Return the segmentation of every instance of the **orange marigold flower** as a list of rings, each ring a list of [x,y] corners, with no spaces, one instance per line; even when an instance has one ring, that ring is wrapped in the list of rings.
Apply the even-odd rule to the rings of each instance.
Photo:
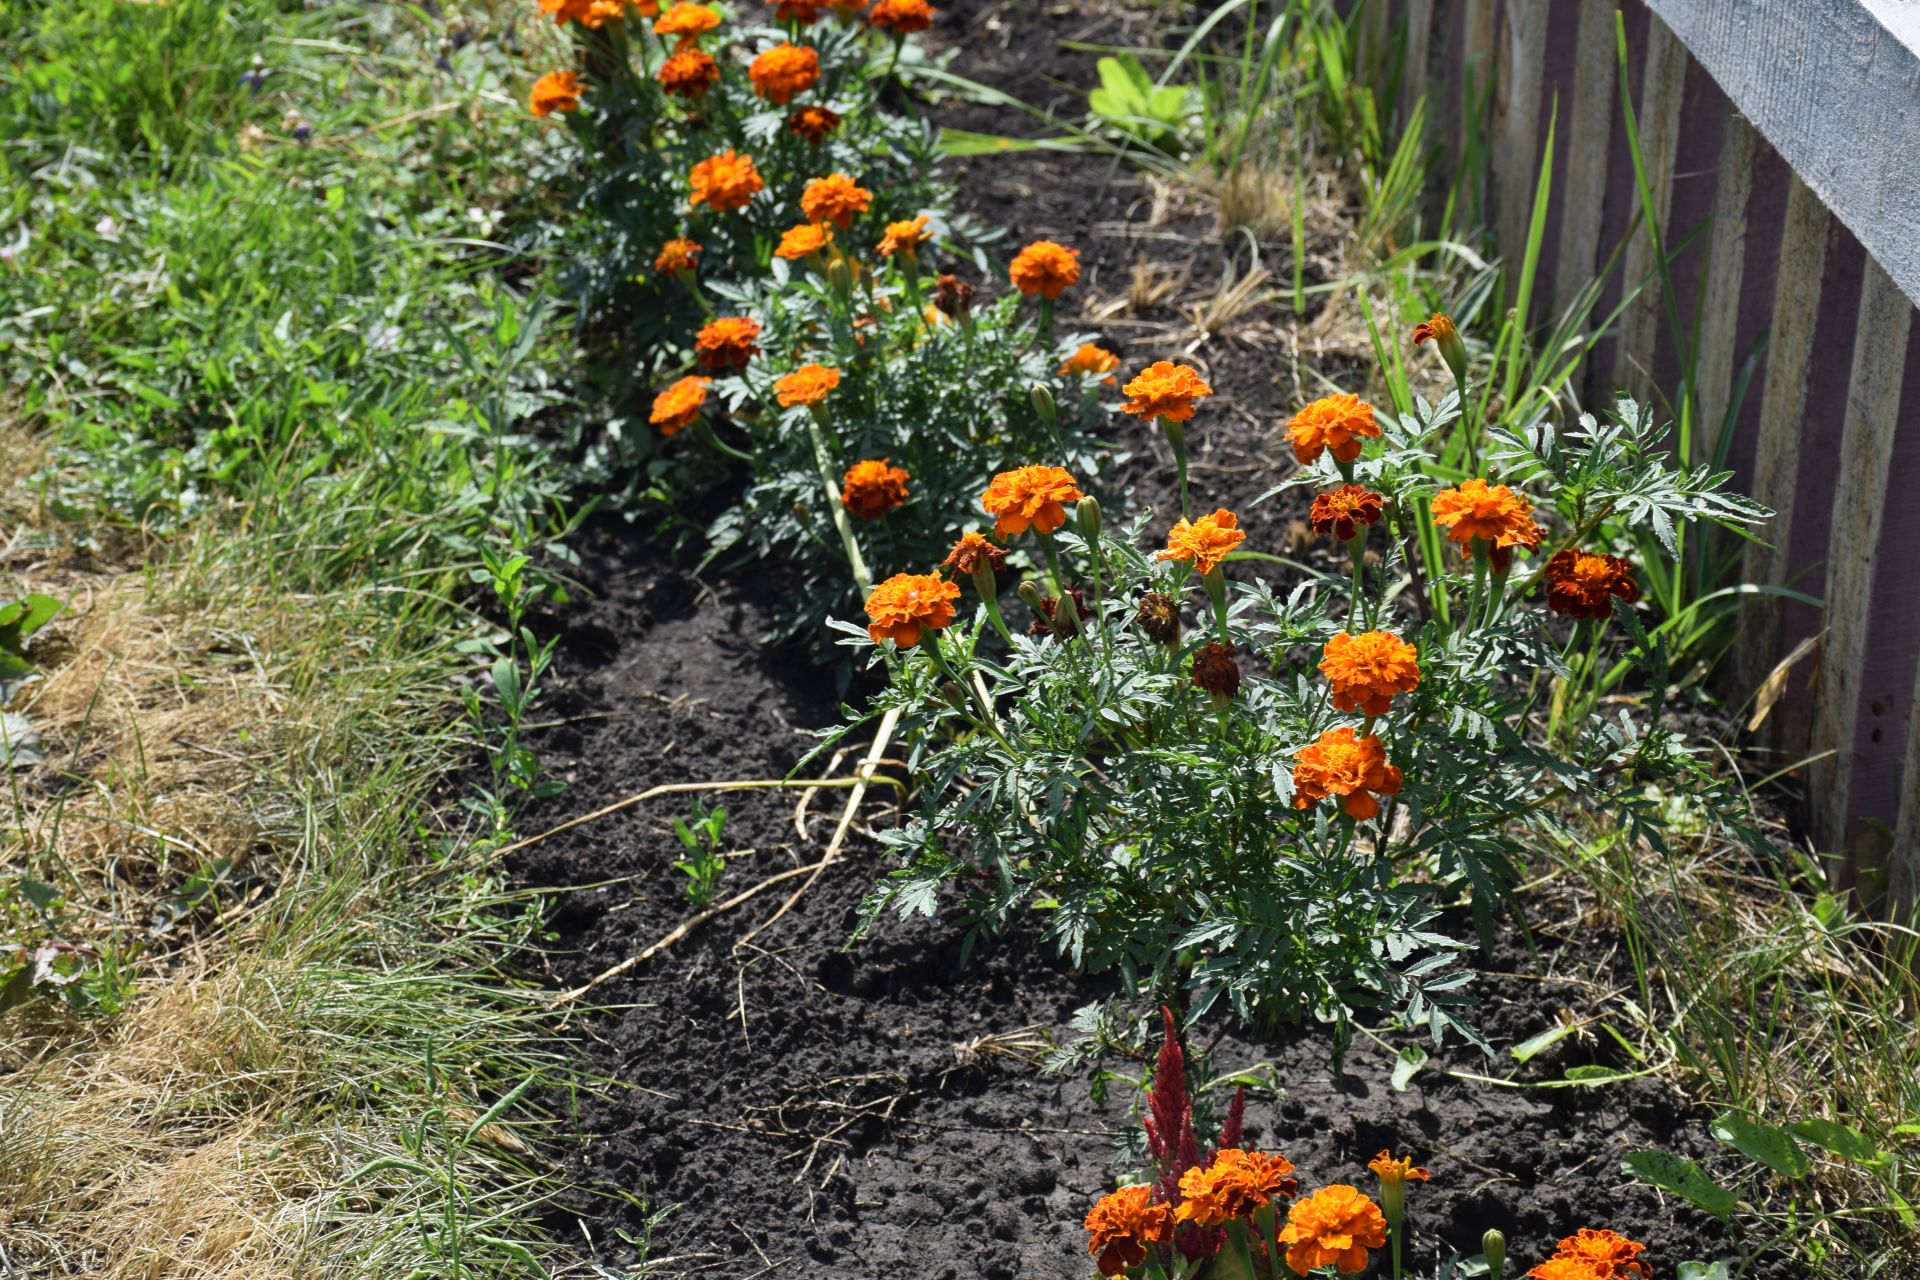
[[[1247,1217],[1275,1198],[1290,1198],[1298,1189],[1297,1180],[1290,1176],[1295,1168],[1283,1155],[1229,1148],[1219,1151],[1210,1164],[1188,1169],[1181,1177],[1179,1186],[1183,1199],[1176,1211],[1176,1218],[1203,1226],[1218,1226],[1233,1220]],[[1209,650],[1232,650],[1227,646],[1215,642],[1203,647],[1202,656]],[[1199,683],[1201,658],[1195,657],[1195,683]],[[1237,688],[1238,672],[1233,680]]]
[[[932,301],[932,305],[949,318],[960,318],[970,313],[975,291],[974,287],[951,274],[941,274],[937,279]]]
[[[868,22],[877,29],[890,30],[901,35],[925,31],[931,27],[935,12],[926,0],[877,0],[868,15]]]
[[[1050,533],[1063,525],[1067,517],[1063,503],[1078,501],[1084,497],[1072,475],[1062,468],[1043,465],[1030,465],[995,475],[982,498],[983,510],[996,517],[995,534],[1002,539],[1016,536],[1031,527],[1041,533]]]
[[[1597,1280],[1597,1273],[1589,1262],[1576,1258],[1566,1257],[1555,1257],[1530,1269],[1526,1274],[1529,1280]]]
[[[809,181],[801,197],[801,209],[811,221],[829,222],[843,230],[849,229],[856,215],[865,211],[871,206],[872,192],[857,185],[848,175],[836,173]]]
[[[1345,812],[1357,820],[1368,820],[1380,811],[1375,795],[1394,795],[1402,785],[1401,770],[1387,762],[1383,745],[1377,736],[1359,737],[1353,727],[1346,726],[1328,731],[1298,754],[1293,774],[1295,787],[1294,808],[1306,809],[1321,800],[1338,796]]]
[[[959,597],[959,587],[935,573],[895,575],[876,586],[865,603],[869,620],[868,634],[877,643],[891,638],[899,648],[911,648],[918,643],[924,630],[938,630],[951,624],[954,618],[954,603]]]
[[[1120,359],[1116,354],[1095,344],[1084,342],[1062,365],[1058,371],[1059,376],[1090,376],[1109,375],[1119,367]],[[1110,376],[1104,379],[1110,386],[1115,380]]]
[[[804,25],[809,25],[816,21],[827,6],[827,0],[778,0],[775,10],[775,20],[783,22],[794,22]]]
[[[707,322],[696,335],[695,352],[697,362],[704,368],[717,371],[741,371],[761,352],[755,341],[761,330],[759,322],[751,318],[721,317]]]
[[[696,207],[702,204],[721,212],[744,208],[765,185],[750,156],[729,149],[695,163],[690,173],[691,205]]]
[[[1122,407],[1122,411],[1145,418],[1164,418],[1170,421],[1183,422],[1193,418],[1198,400],[1212,393],[1212,389],[1191,367],[1158,360],[1140,373],[1122,389],[1131,398]]]
[[[1288,433],[1297,461],[1304,466],[1316,461],[1324,450],[1330,450],[1338,462],[1351,462],[1360,455],[1362,438],[1377,438],[1381,433],[1373,418],[1374,407],[1351,394],[1342,393],[1322,398],[1307,405],[1288,422]]]
[[[783,408],[798,405],[814,405],[822,402],[839,384],[842,375],[838,369],[811,362],[776,380],[774,387],[778,402]]]
[[[1190,521],[1184,518],[1177,522],[1170,531],[1167,546],[1155,556],[1158,560],[1191,562],[1197,572],[1203,576],[1214,571],[1234,548],[1244,542],[1246,534],[1238,528],[1236,513],[1218,508],[1214,513]]]
[[[1310,523],[1316,534],[1330,534],[1342,543],[1355,537],[1361,527],[1371,527],[1381,519],[1384,501],[1381,495],[1356,484],[1349,484],[1315,497],[1310,514]]]
[[[718,83],[721,74],[718,65],[712,57],[698,48],[689,47],[680,49],[664,60],[657,73],[657,78],[665,92],[692,98],[701,95]]]
[[[784,43],[768,49],[757,56],[749,66],[748,73],[756,94],[777,105],[784,105],[816,83],[820,74],[820,60],[817,52],[809,47]]]
[[[1465,551],[1470,551],[1474,538],[1490,542],[1494,568],[1504,570],[1511,561],[1513,548],[1537,549],[1543,537],[1543,529],[1532,519],[1532,505],[1527,499],[1503,485],[1489,486],[1485,480],[1476,478],[1435,495],[1430,504],[1434,523]]]
[[[720,24],[720,16],[707,6],[694,3],[677,2],[656,20],[653,28],[657,35],[677,37],[683,48]]]
[[[1393,697],[1417,688],[1421,675],[1415,647],[1386,631],[1369,631],[1356,636],[1343,631],[1328,640],[1319,669],[1332,685],[1331,701],[1336,710],[1373,717],[1387,714]]]
[[[663,436],[671,436],[698,421],[712,379],[701,376],[688,376],[680,379],[658,394],[653,403],[649,421],[660,429]]]
[[[885,257],[900,253],[916,257],[918,248],[932,239],[926,229],[930,219],[929,215],[921,214],[909,220],[888,223],[884,236],[877,246],[877,252]]]
[[[1617,597],[1629,605],[1638,600],[1639,592],[1631,563],[1623,558],[1604,553],[1569,548],[1556,553],[1546,566],[1547,602],[1551,610],[1577,618],[1601,619],[1611,616],[1611,597]]]
[[[978,532],[966,530],[955,543],[940,566],[961,574],[973,574],[982,566],[997,570],[1003,566],[1007,555],[1005,550],[995,545]]]
[[[1581,1228],[1575,1235],[1559,1240],[1553,1262],[1569,1262],[1587,1269],[1583,1272],[1564,1271],[1558,1274],[1568,1277],[1578,1275],[1584,1280],[1650,1280],[1652,1273],[1650,1265],[1637,1259],[1647,1246],[1625,1238],[1610,1230]],[[1543,1267],[1535,1267],[1528,1275],[1543,1278]],[[1544,1280],[1553,1280],[1553,1276],[1544,1276]]]
[[[542,11],[552,15],[557,24],[563,24],[570,21],[580,21],[587,17],[591,4],[591,0],[539,0],[539,6]]]
[[[1087,1250],[1103,1276],[1118,1276],[1146,1261],[1148,1245],[1167,1243],[1172,1237],[1175,1226],[1173,1212],[1164,1204],[1153,1203],[1151,1186],[1141,1185],[1121,1188],[1103,1197],[1086,1215],[1084,1225],[1090,1234]]]
[[[860,518],[870,520],[878,518],[907,502],[909,473],[903,469],[889,465],[890,459],[866,459],[856,463],[845,473],[841,498],[843,506]]]
[[[584,26],[594,30],[602,29],[607,22],[625,20],[629,0],[589,0],[588,13],[580,20]]]
[[[555,111],[570,112],[578,109],[584,88],[576,74],[570,71],[548,72],[538,78],[532,88],[529,99],[529,109],[535,117],[546,118]]]
[[[1048,300],[1056,300],[1069,287],[1078,281],[1080,274],[1077,249],[1070,249],[1055,242],[1043,240],[1028,245],[1015,256],[1009,267],[1011,282],[1025,295],[1038,294]]]
[[[1404,1183],[1410,1180],[1427,1180],[1431,1177],[1428,1170],[1415,1166],[1411,1157],[1393,1158],[1388,1150],[1382,1149],[1367,1167],[1384,1183]]]
[[[824,106],[810,105],[797,110],[789,119],[787,125],[788,130],[817,146],[838,127],[842,119],[839,114]]]
[[[1290,1206],[1287,1224],[1279,1233],[1279,1242],[1287,1246],[1286,1262],[1296,1272],[1303,1276],[1330,1263],[1346,1274],[1358,1273],[1368,1265],[1368,1251],[1386,1246],[1387,1232],[1384,1216],[1376,1204],[1352,1185],[1333,1184]]]
[[[675,238],[666,241],[654,262],[656,271],[662,274],[675,274],[682,271],[693,271],[698,256],[703,250],[702,246],[689,239]]]
[[[1444,347],[1447,343],[1458,339],[1458,332],[1450,317],[1442,313],[1435,313],[1427,321],[1417,324],[1412,331],[1412,341],[1416,346],[1432,340],[1440,347]]]
[[[822,251],[832,243],[832,230],[820,223],[800,223],[784,232],[775,252],[776,256],[791,260],[797,260]]]

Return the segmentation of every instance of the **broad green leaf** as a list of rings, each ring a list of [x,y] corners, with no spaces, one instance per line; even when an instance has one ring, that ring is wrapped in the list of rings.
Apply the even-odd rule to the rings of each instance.
[[[1622,1163],[1626,1172],[1688,1201],[1722,1221],[1727,1220],[1738,1202],[1735,1194],[1717,1183],[1693,1161],[1675,1154],[1651,1149],[1632,1153]]]
[[[1836,1155],[1865,1164],[1873,1164],[1882,1159],[1883,1154],[1873,1143],[1856,1129],[1822,1117],[1793,1123],[1790,1127],[1793,1134]]]
[[[1416,1044],[1406,1046],[1400,1050],[1390,1080],[1392,1088],[1397,1091],[1404,1091],[1413,1078],[1429,1060],[1429,1056],[1423,1048]]]
[[[1725,1260],[1719,1260],[1710,1263],[1693,1261],[1679,1263],[1676,1272],[1676,1280],[1729,1280],[1729,1263]]]
[[[1745,1118],[1730,1112],[1715,1120],[1711,1131],[1717,1140],[1790,1179],[1804,1177],[1812,1164],[1789,1133],[1770,1124]]]
[[[1524,1063],[1544,1050],[1569,1035],[1574,1029],[1570,1024],[1560,1023],[1513,1046],[1509,1052],[1515,1060]]]

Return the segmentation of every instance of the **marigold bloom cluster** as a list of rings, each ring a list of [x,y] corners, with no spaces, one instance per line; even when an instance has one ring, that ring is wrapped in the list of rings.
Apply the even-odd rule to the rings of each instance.
[[[899,648],[911,648],[918,644],[924,631],[941,629],[951,624],[954,618],[954,603],[959,597],[959,587],[935,573],[922,574],[898,574],[876,585],[865,604],[869,619],[868,634],[877,643],[891,638]]]
[[[600,29],[607,21],[624,19],[629,0],[538,0],[541,10],[553,16],[556,23],[577,22],[591,29]],[[644,17],[655,16],[659,11],[658,0],[632,0],[630,7]]]
[[[877,252],[884,257],[899,254],[916,255],[920,246],[933,238],[926,232],[931,216],[923,214],[912,219],[888,223],[883,237],[877,247]]]
[[[1350,463],[1360,455],[1363,439],[1380,437],[1380,430],[1374,419],[1374,407],[1350,393],[1340,393],[1313,401],[1292,417],[1288,424],[1288,434],[1297,462],[1309,466],[1328,450],[1339,463]]]
[[[577,75],[570,71],[548,72],[537,79],[530,92],[529,109],[535,117],[546,118],[555,111],[570,112],[578,109],[584,89]]]
[[[1146,1261],[1147,1246],[1168,1242],[1172,1237],[1175,1224],[1173,1213],[1166,1205],[1153,1203],[1153,1189],[1147,1185],[1121,1187],[1100,1199],[1086,1215],[1084,1225],[1090,1234],[1087,1250],[1103,1276],[1118,1276]]]
[[[890,465],[890,459],[867,459],[856,463],[844,474],[841,498],[842,505],[857,517],[868,520],[877,519],[905,503],[908,497],[907,483],[910,478],[908,471]]]
[[[1611,599],[1616,597],[1630,605],[1640,597],[1631,562],[1613,555],[1568,548],[1557,553],[1548,561],[1546,569],[1547,602],[1549,609],[1575,618],[1600,619],[1611,616]]]
[[[698,255],[703,251],[702,246],[689,239],[675,238],[667,241],[656,257],[654,262],[655,270],[665,276],[696,269]]]
[[[971,575],[983,567],[996,570],[1003,566],[1007,555],[1005,550],[995,545],[977,531],[967,531],[955,542],[940,566],[961,574]]]
[[[1388,1149],[1383,1149],[1368,1163],[1368,1168],[1385,1184],[1403,1184],[1410,1180],[1426,1181],[1430,1179],[1430,1173],[1427,1169],[1414,1166],[1412,1157],[1392,1157]]]
[[[1023,533],[1030,527],[1041,533],[1050,533],[1062,526],[1067,518],[1063,503],[1078,501],[1084,497],[1074,477],[1062,468],[1043,465],[1031,465],[995,475],[981,500],[985,512],[996,517],[995,534],[1003,540]]]
[[[1021,293],[1029,296],[1037,294],[1050,301],[1058,299],[1065,290],[1077,282],[1080,276],[1079,251],[1044,239],[1028,245],[1017,253],[1009,267],[1011,281]]]
[[[809,47],[790,44],[781,44],[768,49],[757,56],[748,67],[748,74],[757,95],[776,105],[786,105],[796,96],[814,85],[820,76],[820,60],[817,52]]]
[[[1057,372],[1061,377],[1111,375],[1119,366],[1120,362],[1118,355],[1093,343],[1083,343],[1060,367]],[[1116,380],[1108,376],[1103,380],[1110,385]]]
[[[745,368],[761,351],[755,342],[762,328],[756,319],[740,317],[720,317],[707,322],[697,333],[695,341],[696,362],[708,370],[737,372]]]
[[[1236,514],[1223,508],[1191,521],[1183,517],[1170,531],[1166,548],[1155,555],[1158,560],[1190,562],[1202,576],[1214,572],[1232,551],[1244,542],[1246,533],[1238,528]]]
[[[676,38],[683,49],[720,24],[720,17],[715,11],[701,4],[681,2],[675,4],[656,19],[653,29],[659,36]]]
[[[1374,526],[1382,518],[1384,501],[1381,495],[1357,484],[1347,484],[1327,493],[1316,495],[1310,513],[1310,524],[1316,534],[1329,535],[1342,542],[1352,541],[1361,528]]]
[[[751,157],[729,149],[695,163],[688,178],[692,189],[690,204],[696,207],[703,204],[720,213],[744,208],[765,185]]]
[[[719,82],[721,73],[718,65],[712,57],[698,48],[690,47],[678,50],[663,61],[657,73],[657,78],[665,92],[690,98],[698,97]]]
[[[832,233],[830,228],[820,223],[809,222],[799,224],[785,231],[774,252],[777,257],[790,260],[797,260],[822,251],[832,243]]]
[[[1194,416],[1198,400],[1212,394],[1212,389],[1191,367],[1158,360],[1140,373],[1122,389],[1130,398],[1122,407],[1123,411],[1144,418],[1163,418],[1170,421],[1185,422]]]
[[[1290,1198],[1299,1189],[1292,1163],[1282,1155],[1231,1148],[1218,1151],[1211,1163],[1185,1171],[1178,1184],[1183,1199],[1176,1210],[1177,1219],[1203,1226],[1218,1226],[1235,1219],[1247,1217],[1276,1198]]]
[[[788,130],[812,144],[817,146],[839,126],[842,117],[831,109],[817,105],[810,105],[798,109],[787,121]]]
[[[774,387],[778,403],[783,407],[820,404],[839,385],[841,375],[838,369],[810,362],[776,380]]]
[[[1293,1271],[1304,1276],[1323,1266],[1334,1265],[1344,1274],[1358,1273],[1367,1267],[1370,1250],[1384,1247],[1387,1242],[1386,1222],[1379,1206],[1356,1188],[1345,1184],[1332,1184],[1293,1204],[1278,1238],[1287,1247],[1286,1262]]]
[[[903,35],[925,31],[933,25],[934,11],[926,0],[877,0],[868,15],[868,22],[876,29],[887,30]]]
[[[1376,796],[1397,794],[1403,781],[1400,769],[1388,763],[1383,745],[1377,735],[1359,736],[1351,725],[1327,731],[1298,754],[1293,774],[1295,788],[1294,807],[1304,809],[1324,799],[1339,797],[1344,812],[1360,822],[1375,817],[1380,810]]]
[[[1514,548],[1537,549],[1544,533],[1532,517],[1532,504],[1503,484],[1490,486],[1485,480],[1476,478],[1435,495],[1430,504],[1434,523],[1464,551],[1470,551],[1475,538],[1488,542],[1494,567],[1503,570],[1510,564]]]
[[[697,421],[712,379],[700,376],[688,376],[680,379],[658,394],[653,403],[649,421],[661,431],[662,435],[670,437]]]
[[[802,212],[812,221],[830,223],[842,230],[849,229],[855,217],[870,208],[873,194],[845,174],[836,173],[809,181],[801,197]]]
[[[1330,681],[1332,705],[1339,711],[1375,717],[1387,714],[1393,697],[1417,688],[1421,675],[1415,647],[1386,631],[1370,631],[1355,636],[1343,631],[1328,640],[1319,669]]]
[[[1527,1274],[1535,1280],[1650,1280],[1652,1273],[1651,1265],[1637,1259],[1646,1247],[1609,1230],[1582,1228],[1575,1235],[1559,1240],[1554,1258],[1531,1269]]]

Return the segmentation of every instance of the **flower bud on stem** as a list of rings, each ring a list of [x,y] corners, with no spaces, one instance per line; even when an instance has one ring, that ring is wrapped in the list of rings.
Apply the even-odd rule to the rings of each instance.
[[[1503,1233],[1496,1229],[1490,1229],[1483,1236],[1483,1255],[1487,1265],[1490,1280],[1502,1280],[1506,1258],[1506,1242]]]

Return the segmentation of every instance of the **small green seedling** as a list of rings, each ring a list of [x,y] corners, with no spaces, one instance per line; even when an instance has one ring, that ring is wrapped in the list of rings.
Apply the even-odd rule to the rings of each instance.
[[[687,876],[686,896],[695,906],[703,906],[713,899],[719,880],[725,869],[725,860],[720,851],[726,818],[726,808],[717,806],[709,812],[697,797],[691,805],[691,821],[674,819],[675,831],[688,856],[673,866]]]

